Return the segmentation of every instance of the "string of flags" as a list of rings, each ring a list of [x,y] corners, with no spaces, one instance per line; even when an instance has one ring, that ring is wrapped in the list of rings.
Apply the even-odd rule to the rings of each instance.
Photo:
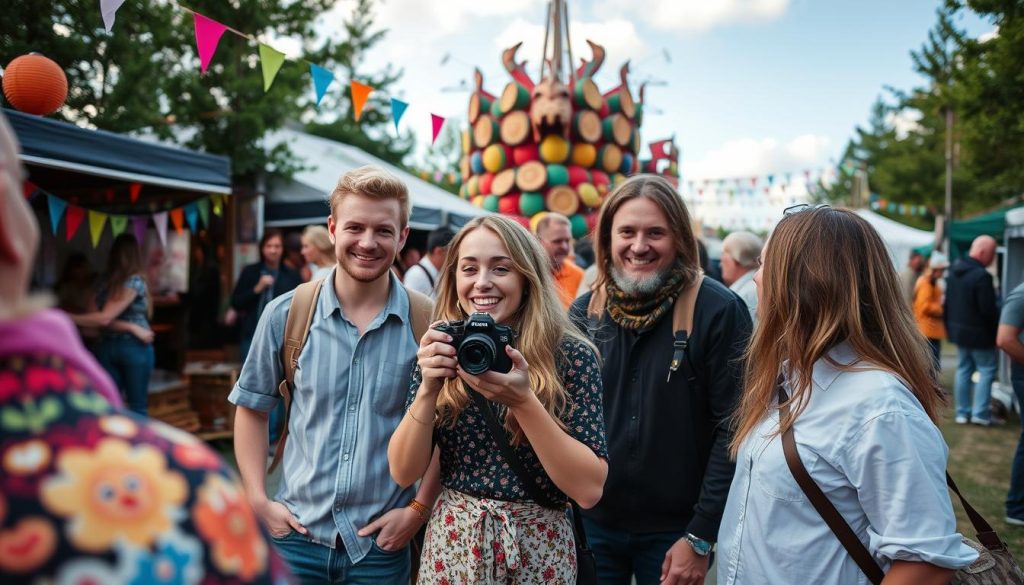
[[[26,198],[30,200],[43,194],[46,198],[51,229],[54,236],[58,235],[61,221],[65,222],[65,239],[70,242],[87,221],[92,246],[97,248],[108,223],[112,234],[115,238],[126,231],[130,222],[137,241],[144,242],[145,233],[150,221],[154,223],[161,246],[166,246],[168,220],[176,233],[182,234],[187,227],[193,234],[209,225],[211,212],[216,216],[222,216],[226,195],[214,194],[168,210],[135,214],[113,214],[85,208],[71,203],[25,180],[23,191]],[[133,203],[137,201],[142,184],[132,183],[130,190]]]
[[[690,180],[686,182],[689,193],[701,196],[707,191],[715,193],[723,191],[732,196],[739,194],[755,195],[759,191],[768,194],[776,187],[783,193],[796,184],[800,184],[806,187],[816,180],[829,180],[834,176],[835,170],[827,169],[805,169],[800,173],[790,172],[742,177],[707,178],[699,180]],[[802,174],[803,180],[798,180]]]
[[[179,8],[193,14],[197,53],[200,59],[201,73],[205,74],[213,59],[220,41],[225,32],[229,32],[237,36],[257,43],[265,94],[269,91],[278,73],[286,60],[291,61],[284,53],[256,39],[254,35],[242,32],[207,17],[189,8],[176,3]],[[309,69],[317,108],[331,86],[337,79],[333,72],[317,64],[301,59],[309,65]],[[370,86],[353,79],[349,81],[353,105],[353,114],[355,121],[359,122],[369,96],[377,90]],[[105,28],[108,33],[112,32],[117,12],[125,0],[100,0],[100,8]],[[396,131],[409,103],[391,96],[390,101],[392,117]],[[435,144],[445,122],[445,117],[431,113],[432,138],[431,145]]]

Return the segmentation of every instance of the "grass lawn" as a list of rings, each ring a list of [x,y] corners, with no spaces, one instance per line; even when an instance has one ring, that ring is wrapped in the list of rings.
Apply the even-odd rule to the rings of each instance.
[[[1020,424],[1016,415],[1012,415],[1003,427],[986,428],[973,425],[959,425],[954,423],[952,408],[948,408],[939,426],[950,448],[949,470],[960,489],[972,504],[989,522],[1008,546],[1016,559],[1024,559],[1024,527],[1010,526],[1003,521],[1005,514],[1004,503],[1009,483],[1013,456],[1020,433]],[[957,517],[960,533],[975,540],[975,531],[954,494],[950,492]],[[950,362],[948,354],[944,360],[943,384],[951,391],[953,372],[956,363],[955,356]]]

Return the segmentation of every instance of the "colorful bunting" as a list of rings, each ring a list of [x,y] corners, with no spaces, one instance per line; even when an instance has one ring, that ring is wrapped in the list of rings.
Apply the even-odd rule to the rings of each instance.
[[[171,210],[170,210],[169,214],[175,230],[179,234],[183,233],[184,229],[184,214],[182,208],[176,208]]]
[[[138,245],[141,247],[144,243],[145,234],[149,219],[147,216],[136,216],[132,218],[133,232],[136,238]]]
[[[112,215],[110,218],[111,231],[114,239],[124,232],[127,226],[128,216]]]
[[[210,201],[206,198],[198,200],[196,204],[200,219],[204,227],[209,227],[209,223]]]
[[[107,220],[107,214],[100,212],[89,210],[88,215],[89,227],[92,244],[94,248],[97,247]]]
[[[67,205],[65,201],[47,193],[47,202],[51,223],[52,233],[56,236],[58,229],[59,222],[63,218]]]
[[[130,199],[133,204],[137,202],[142,188],[141,184],[136,182],[131,184],[129,189],[130,195]]]
[[[157,231],[161,246],[166,246],[168,212],[157,212],[152,215],[153,221]],[[139,240],[141,245],[142,240]]]
[[[310,69],[316,97],[316,105],[319,106],[329,86],[334,81],[334,75],[329,71],[315,64],[310,64]]]
[[[23,184],[23,194],[26,199],[31,198],[39,188],[38,186],[31,182],[26,180]]]
[[[197,13],[194,13],[194,24],[197,48],[201,63],[201,72],[205,73],[216,50],[220,40],[227,27],[222,24]]]
[[[391,102],[392,117],[397,132],[400,119],[404,114],[408,106],[408,103],[392,97]]]
[[[195,201],[189,203],[184,206],[184,213],[186,221],[189,226],[191,232],[194,233],[198,232],[197,221],[198,223],[198,212]]]
[[[219,194],[212,194],[211,197],[212,210],[214,214],[218,217],[222,215],[223,209],[223,196]]]
[[[445,120],[446,119],[433,113],[431,114],[432,126],[432,146],[435,144]]]
[[[105,29],[108,33],[111,32],[115,21],[116,12],[126,0],[100,0],[101,14]]]
[[[85,216],[85,209],[73,205],[69,205],[66,212],[66,241],[71,241],[71,240],[77,232]]]
[[[350,82],[353,105],[354,117],[357,123],[360,120],[362,112],[369,95],[373,91],[372,87],[354,80]]]
[[[259,52],[264,83],[264,91],[267,92],[271,86],[284,61],[285,55],[281,52],[274,49],[266,44],[260,43],[259,48]]]

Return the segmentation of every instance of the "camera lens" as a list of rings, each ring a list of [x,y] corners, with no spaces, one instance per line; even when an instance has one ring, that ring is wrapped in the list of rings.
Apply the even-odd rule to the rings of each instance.
[[[468,373],[477,375],[489,370],[494,360],[496,347],[493,341],[488,336],[480,334],[472,334],[464,339],[458,350],[457,357],[460,366]]]

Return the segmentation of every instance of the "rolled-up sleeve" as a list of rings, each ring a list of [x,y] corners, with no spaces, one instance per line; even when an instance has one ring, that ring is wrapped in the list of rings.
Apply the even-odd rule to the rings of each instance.
[[[280,356],[283,334],[287,312],[293,294],[289,293],[274,300],[267,305],[258,323],[249,352],[237,381],[228,398],[233,404],[261,412],[271,412],[281,399],[278,386],[284,375]]]
[[[842,463],[857,492],[859,501],[868,519],[869,548],[878,559],[927,562],[944,568],[957,569],[968,565],[977,558],[977,552],[964,544],[956,528],[956,522],[945,478],[948,451],[939,430],[925,415],[913,412],[897,411],[882,414],[866,422],[845,451]]]

